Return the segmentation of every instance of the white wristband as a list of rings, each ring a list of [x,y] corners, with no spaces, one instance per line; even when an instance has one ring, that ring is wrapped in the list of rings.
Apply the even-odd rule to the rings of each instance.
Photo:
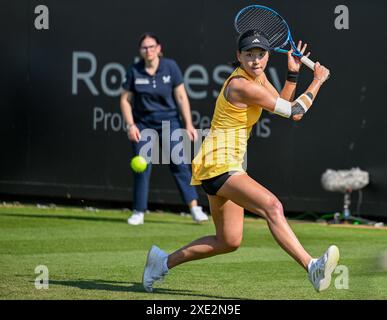
[[[290,102],[286,100],[279,97],[276,102],[274,113],[284,117],[288,118],[291,116],[292,106]]]

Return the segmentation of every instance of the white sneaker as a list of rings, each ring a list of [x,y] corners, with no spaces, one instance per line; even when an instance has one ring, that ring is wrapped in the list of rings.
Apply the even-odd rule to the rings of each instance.
[[[144,224],[144,213],[139,211],[134,210],[132,216],[127,220],[128,224],[133,225],[140,225]]]
[[[339,258],[339,250],[337,246],[333,245],[328,248],[328,249],[323,256],[318,259],[314,259],[309,263],[308,270],[308,277],[316,291],[320,292],[327,289],[329,287],[331,280],[331,275],[335,269],[337,265]]]
[[[147,257],[147,259],[143,274],[143,278],[142,281],[144,289],[148,292],[153,292],[153,285],[155,281],[159,280],[163,280],[164,276],[168,274],[168,270],[167,263],[168,254],[156,246],[154,244],[149,251]]]
[[[209,219],[208,216],[204,213],[201,206],[196,206],[189,209],[191,210],[191,214],[194,221],[198,223],[199,223],[210,220]]]

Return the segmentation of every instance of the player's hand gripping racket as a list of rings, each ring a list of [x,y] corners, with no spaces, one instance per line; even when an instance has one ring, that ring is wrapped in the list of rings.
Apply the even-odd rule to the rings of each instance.
[[[301,62],[312,70],[314,70],[315,63],[307,57],[302,54],[297,48],[292,38],[290,29],[286,21],[275,11],[267,7],[259,5],[251,5],[240,10],[235,19],[235,28],[238,33],[241,34],[249,30],[256,30],[262,33],[266,37],[269,42],[271,49],[277,52],[284,53],[289,52],[283,48],[289,44],[293,50],[293,55],[300,58]]]

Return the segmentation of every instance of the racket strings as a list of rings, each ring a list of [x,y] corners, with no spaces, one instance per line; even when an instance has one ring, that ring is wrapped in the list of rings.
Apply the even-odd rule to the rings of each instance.
[[[281,47],[287,43],[288,37],[288,28],[286,24],[281,17],[270,11],[260,8],[251,8],[246,10],[240,14],[236,21],[236,28],[239,33],[243,33],[249,30],[256,30],[263,34],[267,38],[269,42],[271,47]]]

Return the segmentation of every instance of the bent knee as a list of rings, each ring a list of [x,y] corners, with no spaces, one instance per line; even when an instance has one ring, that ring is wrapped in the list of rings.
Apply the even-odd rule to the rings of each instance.
[[[232,239],[225,239],[222,244],[223,250],[226,253],[235,251],[240,247],[242,240],[242,238],[234,238]]]
[[[267,219],[272,221],[273,222],[278,222],[285,219],[283,207],[281,202],[275,197],[274,197],[269,200],[266,210]]]

